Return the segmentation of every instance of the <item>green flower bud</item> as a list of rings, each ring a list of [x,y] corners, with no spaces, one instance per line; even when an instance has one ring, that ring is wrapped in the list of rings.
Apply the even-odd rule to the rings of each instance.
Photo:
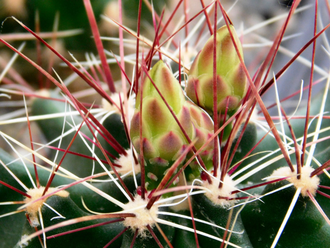
[[[185,105],[189,110],[191,118],[194,128],[194,139],[196,140],[195,147],[198,150],[203,147],[202,152],[199,154],[203,162],[207,169],[210,169],[213,165],[213,159],[214,143],[212,139],[205,147],[204,146],[214,133],[214,127],[213,122],[210,116],[206,112],[196,105],[189,101],[186,101]],[[185,171],[186,177],[189,182],[200,176],[201,168],[197,162],[197,160],[193,160],[189,165]]]
[[[245,96],[247,87],[247,79],[237,53],[229,32],[227,26],[223,26],[216,32],[216,72],[217,94],[217,108],[219,112],[225,112],[226,106],[228,106],[229,111],[233,111],[238,108],[243,97]],[[191,67],[186,88],[187,96],[198,105],[211,113],[213,112],[213,54],[214,52],[213,47],[214,39],[212,35],[195,59]],[[230,26],[229,26],[236,44],[241,55],[243,57],[242,47],[234,28],[231,24]]]
[[[159,158],[168,161],[173,161],[181,154],[183,145],[188,143],[181,129],[177,123],[161,97],[147,75],[137,96],[134,116],[131,122],[131,128],[130,133],[132,142],[137,152],[140,152],[140,118],[141,112],[140,108],[141,92],[142,90],[142,139],[144,158],[148,160]],[[194,135],[194,131],[188,107],[184,106],[185,100],[182,88],[166,65],[161,60],[150,70],[149,74],[158,89],[175,114],[187,134],[191,139]]]
[[[194,129],[194,139],[196,139],[195,147],[198,149],[205,145],[209,138],[213,135],[214,131],[213,130],[214,126],[212,120],[208,114],[200,108],[194,104],[186,100],[185,105],[189,110],[189,111]],[[201,156],[204,162],[208,160],[212,159],[214,146],[213,145],[213,141],[211,141],[204,147]]]
[[[139,154],[142,145],[143,155],[147,163],[145,168],[147,185],[148,190],[156,188],[165,174],[167,170],[184,151],[188,144],[188,141],[183,132],[156,89],[157,87],[160,92],[174,113],[180,124],[190,139],[195,141],[195,149],[200,149],[213,134],[213,122],[209,115],[203,110],[191,102],[186,100],[181,86],[164,63],[160,61],[153,67],[149,73],[150,77],[155,85],[155,87],[148,77],[144,79],[136,100],[135,112],[131,121],[131,125],[130,134],[132,143]],[[200,155],[205,165],[208,161],[212,166],[213,145],[212,141],[204,147]],[[189,178],[193,178],[200,175],[200,166],[195,162],[193,162],[187,172]],[[142,117],[142,137],[140,137],[140,120]],[[140,108],[141,97],[142,95],[142,112]]]

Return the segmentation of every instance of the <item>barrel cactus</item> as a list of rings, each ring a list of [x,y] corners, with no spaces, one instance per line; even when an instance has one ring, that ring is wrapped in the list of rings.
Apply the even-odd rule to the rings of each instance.
[[[285,32],[294,16],[293,12],[306,10],[296,0],[282,17],[285,21],[267,51],[259,56],[246,57],[244,45],[245,33],[240,31],[220,1],[214,1],[207,6],[203,4],[190,21],[188,11],[184,11],[185,21],[178,30],[188,29],[190,22],[206,19],[206,38],[202,45],[194,45],[189,34],[187,40],[168,28],[177,24],[175,15],[183,1],[176,1],[171,15],[153,13],[154,35],[152,42],[140,35],[141,3],[138,10],[137,33],[122,25],[122,14],[120,9],[119,20],[113,20],[119,28],[119,57],[106,52],[89,0],[83,0],[98,52],[99,60],[93,55],[86,56],[87,62],[71,62],[40,37],[44,34],[35,33],[22,23],[17,22],[65,63],[68,67],[96,96],[89,102],[79,98],[84,92],[76,92],[61,79],[61,73],[52,74],[44,69],[22,52],[22,47],[17,49],[0,36],[0,41],[43,74],[55,87],[47,87],[41,82],[37,90],[19,78],[17,84],[9,77],[16,74],[6,68],[0,77],[7,85],[0,88],[0,95],[8,105],[18,98],[23,98],[23,117],[14,117],[12,113],[0,123],[4,128],[21,122],[25,128],[13,134],[1,128],[0,135],[6,149],[0,149],[0,241],[1,247],[203,247],[330,247],[329,173],[329,119],[326,115],[330,109],[328,92],[329,86],[328,73],[315,65],[317,40],[329,26],[314,32],[292,59],[272,75],[268,75],[280,50]],[[263,97],[272,85],[277,90],[281,76],[290,71],[296,61],[306,62],[298,57],[310,45],[313,49],[308,91],[312,91],[314,71],[325,76],[318,80],[324,84],[321,92],[306,99],[307,107],[299,106],[291,114],[276,94],[277,115],[272,114]],[[134,66],[130,68],[133,56],[124,55],[126,42],[121,34],[123,30],[132,36],[136,46]],[[264,59],[259,63],[252,63],[256,57]],[[164,39],[172,44],[165,48]],[[219,28],[216,22],[221,19],[223,23]],[[107,55],[114,56],[113,60],[107,60]],[[102,18],[109,21],[111,16]]]

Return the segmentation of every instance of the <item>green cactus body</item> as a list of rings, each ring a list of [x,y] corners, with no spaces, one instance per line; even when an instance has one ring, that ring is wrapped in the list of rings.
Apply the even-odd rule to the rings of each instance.
[[[57,237],[48,239],[47,244],[48,247],[58,247],[64,245],[68,247],[100,247],[105,245],[120,232],[125,228],[120,221],[106,225],[102,225],[77,232],[72,233]],[[43,224],[45,228],[67,220],[88,216],[90,215],[83,211],[67,196],[63,196],[53,195],[45,202],[48,206],[44,206],[42,206],[40,211],[43,217]],[[97,225],[106,221],[114,221],[117,219],[108,219],[104,220],[95,220],[82,222],[56,229],[53,231],[48,232],[47,236],[50,237],[54,235],[80,228],[87,227],[91,225]],[[24,238],[35,231],[28,222],[27,222],[22,231],[22,238]],[[32,248],[41,246],[37,237],[25,242],[26,246]],[[121,237],[113,242],[113,247],[119,247],[121,243]],[[58,217],[57,212],[62,215],[62,218],[55,218]],[[49,206],[56,210],[57,214],[48,207]]]
[[[197,229],[205,233],[210,234],[218,238],[218,240],[202,235],[197,236],[203,248],[208,246],[213,247],[219,246],[221,242],[228,242],[243,247],[252,247],[240,216],[240,208],[232,208],[235,204],[235,199],[236,195],[231,193],[231,192],[235,191],[236,187],[235,182],[227,174],[224,179],[222,187],[220,189],[217,181],[213,180],[212,184],[204,180],[203,186],[206,188],[206,193],[202,194],[197,194],[193,196],[193,204],[195,217],[205,221],[214,225],[204,223],[196,222]]]
[[[254,247],[270,247],[280,227],[295,193],[297,189],[293,186],[290,187],[261,198],[262,201],[257,200],[246,205],[242,212],[242,218],[248,235]],[[329,225],[317,209],[309,197],[304,196],[301,194],[297,201],[281,236],[278,242],[278,247],[329,247]],[[261,195],[266,194],[283,186],[289,185],[287,181],[282,181],[275,184],[267,185]]]
[[[177,228],[175,234],[173,242],[173,247],[189,247],[193,248],[197,247],[196,239],[195,238],[195,234],[192,232]],[[192,220],[183,218],[173,217],[173,222],[174,222],[185,227],[187,227],[193,229]],[[187,210],[181,210],[176,213],[189,217],[190,217],[190,212]]]

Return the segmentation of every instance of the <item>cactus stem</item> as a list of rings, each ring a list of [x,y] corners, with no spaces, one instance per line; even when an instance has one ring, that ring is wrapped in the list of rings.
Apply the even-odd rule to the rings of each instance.
[[[134,217],[134,214],[130,213],[112,213],[108,214],[96,215],[89,216],[85,216],[73,219],[67,220],[51,226],[44,228],[44,230],[40,230],[28,236],[24,236],[19,242],[18,245],[21,245],[29,240],[42,234],[42,233],[46,233],[52,230],[54,230],[62,227],[84,222],[87,221],[103,219],[114,218],[121,218]]]
[[[220,242],[224,242],[226,244],[230,245],[231,247],[240,248],[240,246],[234,244],[226,240],[224,240],[220,238],[209,234],[202,231],[196,230],[192,229],[194,228],[188,228],[190,227],[180,225],[163,219],[159,219],[158,217],[157,222],[158,223],[170,226],[172,226],[176,228],[180,229],[194,233],[196,232],[199,236],[200,235],[210,238],[214,240],[216,240]],[[206,223],[213,226],[215,225],[212,223]],[[196,220],[195,217],[194,220]]]
[[[17,210],[10,212],[0,215],[0,219],[8,216],[23,212],[26,210],[22,209],[21,210]]]
[[[79,133],[79,131],[81,128],[84,122],[83,120],[80,125],[78,129],[70,142],[70,143],[67,148],[66,151],[65,151],[63,156],[57,166],[55,167],[53,172],[57,172],[59,168],[65,157],[65,156],[73,143],[73,142]],[[45,194],[48,190],[48,189],[50,186],[56,174],[54,173],[52,173],[47,183],[45,188],[44,189],[43,195],[45,195]],[[32,154],[34,154],[33,152]]]
[[[112,243],[116,240],[128,230],[128,228],[125,228],[115,236],[112,240],[107,243],[104,247],[105,248],[109,247]]]
[[[163,188],[167,187],[171,186],[180,175],[182,175],[180,170],[179,173],[174,174],[176,173],[175,172],[182,161],[186,156],[186,155],[192,148],[195,144],[196,140],[189,144],[189,145],[176,161],[167,171],[161,182],[159,184],[156,190],[156,192],[163,189]],[[157,196],[153,196],[147,206],[148,209],[150,209],[154,203],[159,197]],[[172,180],[171,178],[172,176]]]
[[[249,187],[241,188],[243,189],[233,191],[232,194],[234,194],[240,192],[244,192],[248,190],[253,189],[267,185],[278,182],[289,178],[287,177],[281,177],[281,178],[273,180],[270,180],[259,184],[255,184]]]
[[[233,211],[233,209],[230,209],[227,222],[226,227],[226,229],[223,235],[223,238],[221,239],[226,240],[227,234],[228,236],[228,231],[232,217]],[[225,244],[226,243],[222,242],[220,248],[223,248]],[[232,234],[229,234],[228,240],[230,240],[230,235]],[[233,224],[234,227],[235,223],[235,221]]]
[[[106,194],[97,188],[90,184],[86,182],[84,182],[88,180],[95,177],[99,176],[101,175],[96,175],[88,177],[81,179],[77,177],[77,176],[63,168],[59,167],[59,170],[78,181],[65,187],[70,187],[70,185],[73,186],[75,184],[81,183],[90,189],[117,205],[123,208],[124,204],[107,194]],[[4,138],[9,140],[13,142],[17,145],[21,147],[25,150],[30,152],[31,153],[35,154],[35,156],[39,158],[43,161],[50,165],[54,168],[57,166],[56,164],[40,154],[35,151],[32,150],[23,144],[14,139],[6,134],[0,131],[0,135]],[[16,181],[28,192],[28,188],[21,182],[9,171],[2,161],[0,161],[0,162],[9,173],[12,174],[15,179],[19,181]],[[33,181],[30,182],[33,184]],[[29,173],[28,169],[27,172]],[[24,160],[21,161],[24,162]]]
[[[23,165],[24,166],[30,180],[34,188],[35,186],[34,181],[31,175],[31,174],[27,168],[27,167],[23,159],[17,151],[9,141],[9,140],[15,143],[18,142],[10,136],[9,136],[4,133],[0,131],[0,137],[1,135],[4,139],[10,146],[13,150],[19,157]],[[11,175],[20,185],[23,189],[27,191],[28,189],[28,188],[24,183],[20,181],[21,180],[14,175],[4,163],[0,160],[0,163]]]
[[[96,227],[110,224],[122,221],[124,220],[123,218],[119,218],[119,219],[112,220],[95,224],[80,228],[75,229],[61,233],[55,234],[47,237],[47,239],[57,238],[58,237],[69,234],[85,230]],[[128,229],[124,229],[125,232]],[[113,241],[116,237],[112,240]]]
[[[159,247],[162,248],[163,248],[163,246],[156,235],[152,229],[150,225],[147,225],[147,228],[156,242]],[[173,248],[169,242],[166,236],[165,235],[162,237],[165,237],[166,242],[169,244],[171,248]],[[163,233],[162,234],[163,236]]]
[[[104,171],[108,172],[109,177],[113,180],[122,191],[125,196],[126,196],[128,200],[132,200],[134,199],[132,195],[128,189],[127,188],[119,174],[115,168],[113,164],[108,157],[104,149],[101,145],[99,141],[94,134],[93,136],[96,141],[99,148],[101,149],[102,153],[105,157],[112,170],[117,177],[119,182],[120,182],[121,186],[119,184],[114,178],[111,174],[100,161],[98,157],[95,157],[99,163],[102,168],[103,166]],[[78,130],[76,130],[76,134],[74,135],[78,134],[81,135],[79,131],[83,122],[80,125]],[[95,154],[91,148],[85,143],[89,150],[95,155]],[[126,154],[126,151],[124,150],[123,154],[127,155]],[[75,136],[74,136],[72,140],[74,140]],[[86,124],[88,125],[87,121]],[[83,119],[86,120],[88,119]],[[67,150],[69,149],[68,147]],[[63,159],[64,155],[62,158]]]
[[[242,231],[236,231],[230,230],[224,227],[218,225],[212,222],[206,221],[202,219],[197,218],[190,216],[184,215],[177,213],[160,211],[157,213],[163,215],[167,216],[171,216],[180,218],[184,219],[193,220],[197,222],[207,224],[218,229],[225,230],[229,231],[231,233],[238,234],[242,234]],[[192,230],[183,226],[182,226],[179,228],[185,230],[189,231],[193,231]],[[167,225],[171,226],[171,224],[169,222]],[[162,221],[167,221],[162,219],[161,220],[159,223]],[[159,218],[158,220],[160,220]]]
[[[97,158],[83,154],[71,151],[67,151],[68,154],[72,154],[78,156],[85,157],[83,158],[88,158],[88,159],[96,161],[97,159]],[[52,146],[40,144],[38,143],[33,143],[42,146],[42,148],[48,148],[56,150],[61,152],[65,152],[67,150],[65,149],[64,149]],[[109,151],[106,151],[107,155],[112,158],[115,159],[116,157],[108,152]],[[104,164],[108,164],[108,161],[103,159],[100,159],[100,161]],[[113,163],[114,166],[120,168],[122,167],[121,164],[115,164]],[[83,134],[82,135],[83,137],[92,142],[89,137],[88,137]],[[125,157],[125,155],[120,155],[123,156]]]

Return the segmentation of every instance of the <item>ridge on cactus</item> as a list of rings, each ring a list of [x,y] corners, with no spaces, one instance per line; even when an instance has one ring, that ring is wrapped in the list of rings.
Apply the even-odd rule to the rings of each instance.
[[[237,46],[240,54],[243,59],[243,53],[241,43],[237,36],[235,29],[233,25],[229,25],[229,27],[234,39],[233,41],[226,24],[217,30],[216,35],[216,74],[217,96],[217,111],[224,113],[227,107],[230,112],[235,111],[239,106],[247,90],[247,79],[241,63],[237,54],[234,44],[234,42]],[[212,35],[207,41],[202,49],[196,57],[192,65],[188,74],[188,80],[186,88],[187,96],[198,105],[207,110],[209,113],[213,113],[213,69],[214,39]]]

